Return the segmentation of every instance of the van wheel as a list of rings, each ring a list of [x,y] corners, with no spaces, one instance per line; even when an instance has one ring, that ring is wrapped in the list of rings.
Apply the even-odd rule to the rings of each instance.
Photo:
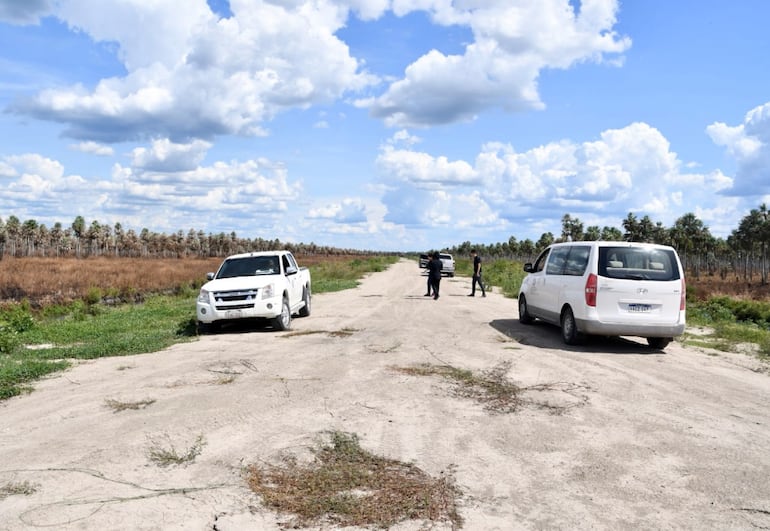
[[[272,324],[275,329],[279,331],[284,331],[290,329],[291,319],[291,311],[289,305],[288,299],[284,296],[282,304],[282,310],[280,314],[272,320]]]
[[[525,296],[520,294],[518,298],[519,316],[519,322],[526,325],[534,322],[534,318],[528,313],[528,310]]]
[[[583,340],[583,335],[579,333],[572,310],[568,307],[562,312],[561,321],[561,329],[563,341],[569,345],[575,345],[580,344]]]
[[[659,350],[663,350],[674,338],[652,337],[648,337],[647,340],[649,346],[653,349]]]
[[[307,286],[303,290],[303,299],[304,305],[298,312],[300,317],[306,317],[310,315],[311,311],[311,297],[310,290]]]

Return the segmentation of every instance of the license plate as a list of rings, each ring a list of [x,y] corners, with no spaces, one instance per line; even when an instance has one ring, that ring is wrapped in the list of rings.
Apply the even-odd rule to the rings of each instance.
[[[229,310],[225,312],[225,318],[232,319],[239,318],[243,315],[242,314],[240,310]]]
[[[631,312],[649,312],[651,309],[651,305],[647,304],[629,304],[628,307],[628,311]]]

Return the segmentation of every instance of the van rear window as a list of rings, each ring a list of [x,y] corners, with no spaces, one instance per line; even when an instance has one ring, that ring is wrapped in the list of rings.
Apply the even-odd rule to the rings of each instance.
[[[599,275],[604,277],[637,280],[667,281],[680,279],[680,274],[675,255],[673,250],[663,249],[651,249],[635,247],[600,247],[598,259],[599,260],[598,269]]]

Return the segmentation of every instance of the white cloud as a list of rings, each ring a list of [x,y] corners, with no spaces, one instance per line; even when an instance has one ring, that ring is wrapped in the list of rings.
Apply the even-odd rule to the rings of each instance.
[[[363,223],[368,220],[367,209],[366,204],[359,198],[345,198],[338,202],[324,205],[324,206],[310,209],[307,215],[308,219],[323,219],[332,221],[343,224],[354,224]]]
[[[715,144],[725,147],[728,154],[734,158],[738,166],[734,180],[734,187],[724,192],[741,196],[753,196],[765,193],[770,193],[770,179],[768,179],[768,169],[770,165],[770,101],[749,111],[746,115],[743,123],[736,126],[730,126],[721,122],[713,123],[706,128],[707,133]]]
[[[630,40],[619,36],[613,31],[618,7],[616,0],[587,0],[581,3],[580,11],[576,13],[568,0],[491,0],[486,2],[402,1],[395,0],[393,9],[396,14],[403,15],[415,10],[428,10],[436,23],[446,25],[462,25],[470,28],[476,40],[466,46],[464,55],[449,55],[433,48],[406,68],[404,78],[393,82],[382,96],[358,99],[357,105],[369,108],[373,116],[383,118],[388,125],[417,127],[471,120],[482,111],[495,107],[510,111],[544,108],[537,91],[537,78],[543,68],[568,68],[579,62],[588,61],[602,62],[606,56],[616,56],[630,48]]]
[[[114,156],[114,150],[112,147],[92,141],[88,141],[70,145],[70,148],[80,152],[89,153],[99,156]]]
[[[192,170],[197,167],[204,158],[211,144],[205,141],[197,140],[187,144],[180,144],[174,143],[167,139],[154,140],[150,149],[141,147],[132,150],[132,165],[143,170],[172,172]]]
[[[122,0],[107,3],[90,0],[67,0],[58,3],[57,16],[71,26],[81,30],[97,41],[116,42],[119,58],[128,70],[126,76],[101,79],[92,90],[82,86],[46,90],[29,100],[17,102],[13,107],[16,112],[69,123],[65,133],[74,138],[107,142],[164,137],[180,142],[193,138],[209,138],[220,134],[265,135],[263,123],[285,109],[335,101],[347,91],[359,90],[375,82],[375,78],[361,71],[361,65],[350,55],[348,47],[334,33],[345,24],[349,8],[330,2],[297,2],[281,5],[263,0],[232,0],[229,4],[234,17],[222,19],[212,13],[204,0],[160,0],[153,2]],[[378,13],[359,1],[358,8],[370,13]]]
[[[128,167],[115,164],[110,180],[90,182],[77,175],[67,175],[61,162],[34,154],[0,158],[0,169],[7,178],[0,182],[0,210],[50,223],[68,219],[79,213],[108,222],[120,222],[129,227],[150,227],[154,230],[175,232],[188,224],[199,230],[217,224],[243,229],[249,226],[271,227],[277,224],[302,193],[302,183],[290,181],[284,165],[264,159],[228,163],[218,162],[210,166],[198,166],[188,171],[151,171],[142,166]],[[160,142],[135,160],[140,163],[156,163],[161,145],[172,151],[181,146]]]
[[[420,187],[431,188],[436,188],[440,186],[478,183],[478,176],[470,164],[464,161],[450,161],[444,156],[434,157],[428,154],[402,149],[396,149],[390,145],[383,145],[381,149],[381,153],[377,158],[376,163],[380,170],[389,178],[407,182]]]
[[[460,160],[449,162],[444,158],[417,151],[393,148],[389,142],[383,146],[377,161],[389,190],[381,197],[387,208],[389,221],[417,227],[444,226],[484,232],[489,227],[504,228],[508,222],[513,228],[524,219],[548,219],[558,228],[562,214],[615,219],[615,227],[630,212],[643,212],[667,225],[693,205],[710,205],[719,200],[719,193],[731,187],[732,179],[717,171],[704,174],[686,171],[665,137],[656,129],[644,123],[634,123],[622,128],[606,130],[596,140],[579,143],[565,141],[546,144],[521,152],[500,141],[483,145],[473,164]],[[450,165],[463,171],[452,174],[445,171]]]

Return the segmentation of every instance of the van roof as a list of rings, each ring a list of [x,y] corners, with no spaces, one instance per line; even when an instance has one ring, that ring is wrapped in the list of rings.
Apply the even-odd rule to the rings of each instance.
[[[673,249],[673,247],[667,245],[654,243],[644,242],[615,241],[605,240],[592,240],[590,241],[582,241],[560,242],[551,244],[549,247],[577,245],[584,245],[600,247],[608,246],[617,247],[641,247],[661,249]]]

